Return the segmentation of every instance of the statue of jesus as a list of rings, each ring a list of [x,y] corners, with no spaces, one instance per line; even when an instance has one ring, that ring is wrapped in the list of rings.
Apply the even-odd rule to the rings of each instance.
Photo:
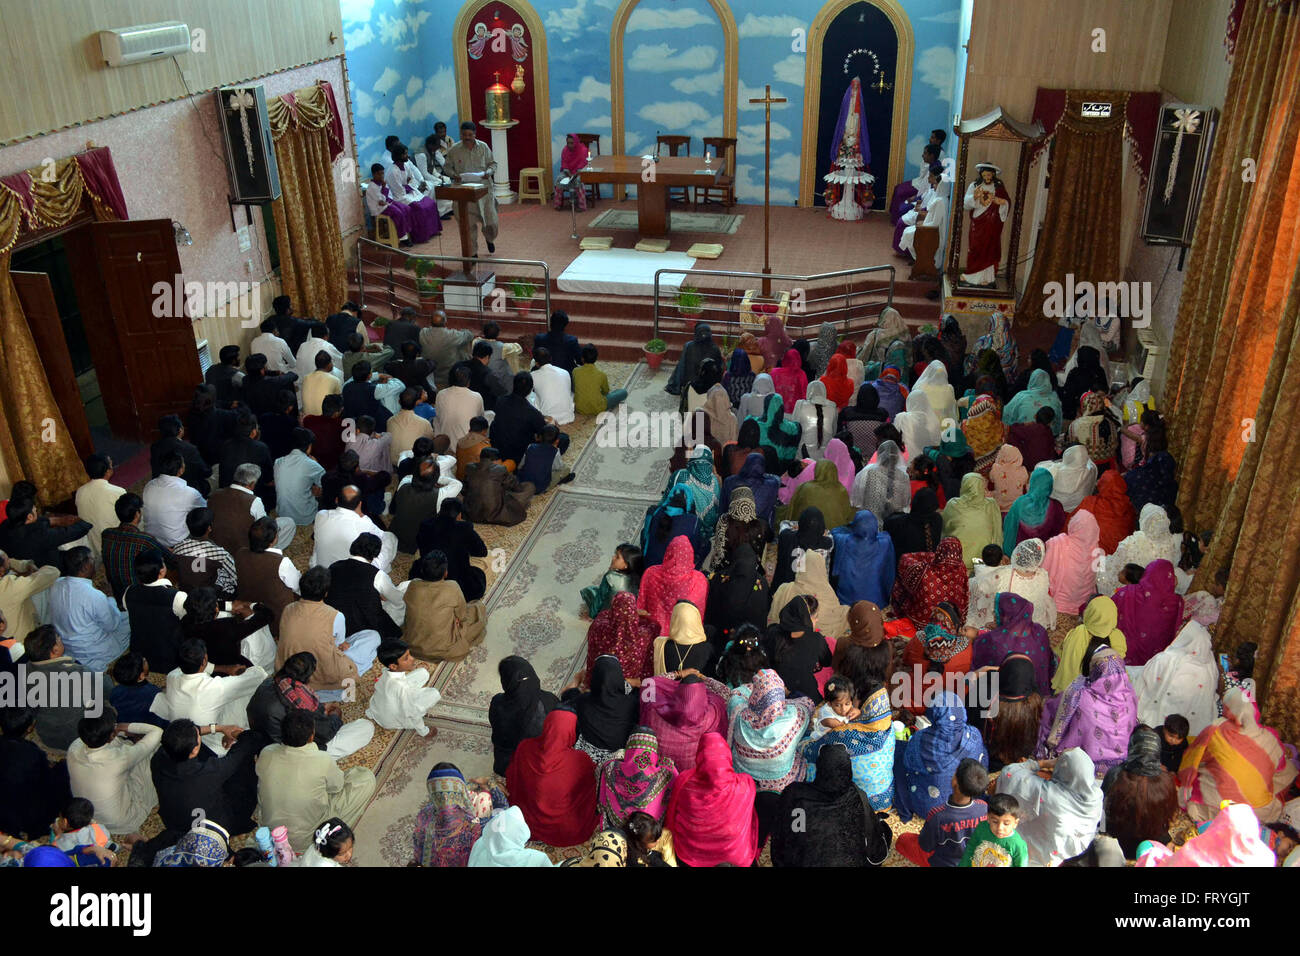
[[[963,207],[971,213],[966,271],[959,276],[960,283],[982,287],[993,287],[996,283],[996,276],[1001,254],[1001,232],[1010,212],[1010,197],[999,177],[1000,168],[990,163],[981,163],[976,166],[978,178],[969,185],[964,197]]]

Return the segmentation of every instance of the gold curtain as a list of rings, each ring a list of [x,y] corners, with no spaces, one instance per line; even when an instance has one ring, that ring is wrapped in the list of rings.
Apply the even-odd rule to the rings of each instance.
[[[1051,183],[1046,214],[1034,256],[1034,262],[1017,315],[1017,322],[1058,321],[1043,314],[1044,286],[1051,281],[1064,284],[1067,273],[1073,274],[1076,282],[1119,282],[1121,195],[1123,172],[1124,131],[1128,92],[1068,90],[1065,109],[1057,127],[1050,162]],[[1112,116],[1104,119],[1083,119],[1080,114],[1083,102],[1112,102]]]
[[[292,99],[281,97],[268,100],[268,115],[275,147],[283,197],[272,204],[280,258],[282,291],[291,297],[297,314],[321,317],[333,313],[347,297],[347,285],[333,176],[329,128],[334,119],[322,86],[314,86],[292,93]]]
[[[1222,567],[1231,567],[1215,643],[1224,650],[1249,640],[1259,644],[1255,674],[1266,720],[1292,740],[1300,731],[1300,458],[1300,142],[1300,9],[1296,4],[1246,3],[1222,122],[1180,306],[1165,398],[1171,406],[1171,439],[1181,467],[1179,503],[1190,527],[1216,532],[1192,588],[1209,588]],[[1243,170],[1254,167],[1255,179],[1243,181]]]

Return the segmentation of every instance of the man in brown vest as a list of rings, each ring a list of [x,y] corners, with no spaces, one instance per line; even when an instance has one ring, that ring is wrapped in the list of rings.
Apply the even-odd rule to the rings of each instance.
[[[344,615],[325,602],[330,586],[330,571],[323,567],[313,567],[301,576],[301,599],[285,608],[282,614],[275,667],[278,671],[287,659],[297,653],[307,651],[316,658],[317,666],[309,681],[309,686],[322,702],[342,701],[349,690],[348,699],[355,699],[356,681],[374,664],[381,639],[376,630],[364,630],[347,636]]]
[[[231,485],[214,491],[209,495],[207,503],[213,512],[212,540],[233,555],[246,546],[248,539],[247,532],[253,521],[267,516],[264,503],[253,491],[261,477],[261,467],[252,463],[242,463],[234,471]],[[292,518],[279,518],[274,522],[277,526],[276,547],[282,550],[292,543],[297,527]]]
[[[278,635],[282,612],[297,599],[298,571],[278,548],[271,547],[277,536],[277,526],[275,520],[263,517],[253,522],[248,531],[245,545],[235,552],[237,583],[236,597],[240,600],[259,603],[270,609],[274,617],[271,626],[272,633]]]

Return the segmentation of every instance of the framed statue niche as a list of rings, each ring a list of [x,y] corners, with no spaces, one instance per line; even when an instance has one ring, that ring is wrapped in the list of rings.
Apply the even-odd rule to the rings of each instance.
[[[1040,122],[1029,124],[1011,118],[999,106],[982,116],[958,122],[953,129],[960,141],[953,176],[952,214],[948,255],[944,278],[944,313],[956,315],[963,326],[978,335],[987,331],[987,315],[996,311],[1013,318],[1016,304],[1016,276],[1032,146],[1046,135]],[[1009,229],[1009,239],[1002,234]]]

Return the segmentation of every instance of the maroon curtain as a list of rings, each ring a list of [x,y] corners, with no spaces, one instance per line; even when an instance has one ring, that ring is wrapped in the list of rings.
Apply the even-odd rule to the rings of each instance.
[[[343,128],[340,114],[332,86],[327,80],[318,80],[318,84],[321,88],[330,108],[330,122],[326,128],[330,146],[330,154],[331,162],[335,161],[344,152],[343,133]]]
[[[85,187],[98,202],[108,207],[120,221],[129,218],[125,200],[109,147],[100,147],[78,154],[75,158],[81,170]]]
[[[1126,137],[1134,148],[1134,159],[1140,178],[1140,187],[1145,189],[1154,155],[1161,100],[1159,92],[1129,92],[1126,113]],[[1038,88],[1033,118],[1041,122],[1047,135],[1031,149],[1031,161],[1036,161],[1038,153],[1047,147],[1065,110],[1066,89]]]

